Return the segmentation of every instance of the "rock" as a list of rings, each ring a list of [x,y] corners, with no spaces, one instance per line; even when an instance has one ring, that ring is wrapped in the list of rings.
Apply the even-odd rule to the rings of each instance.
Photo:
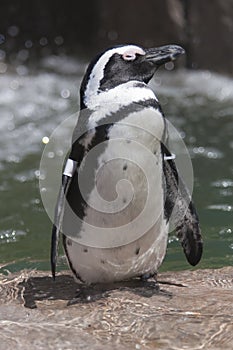
[[[149,47],[163,45],[169,43],[181,43],[184,38],[184,27],[185,23],[184,19],[183,8],[180,0],[158,0],[160,1],[149,0],[142,6],[141,0],[133,0],[110,2],[107,0],[99,0],[98,26],[99,30],[98,34],[99,36],[97,45],[101,47],[107,47],[117,43],[134,43]]]
[[[194,68],[211,70],[223,73],[233,74],[233,47],[232,43],[233,31],[233,0],[227,0],[223,1],[219,0],[204,1],[200,0],[192,1],[186,0],[187,16],[187,21],[186,28],[189,34],[187,38],[189,50],[190,66]]]
[[[64,0],[42,2],[38,0],[26,0],[21,4],[16,0],[11,0],[10,5],[8,1],[2,1],[0,16],[0,49],[6,52],[7,59],[19,59],[23,57],[21,50],[30,49],[30,59],[37,60],[40,55],[44,56],[53,53],[59,54],[70,53],[78,53],[78,57],[88,55],[89,59],[98,51],[118,43],[137,43],[147,47],[173,43],[182,45],[186,48],[187,56],[179,61],[178,65],[185,65],[189,68],[205,69],[233,75],[233,47],[232,43],[233,25],[233,0],[197,0],[193,1],[187,0],[148,0],[144,3],[140,0],[120,0],[116,1],[100,0],[81,1],[69,0],[69,6],[64,6]]]
[[[25,271],[7,276],[0,275],[0,348],[5,349],[86,349],[180,349],[233,349],[233,267],[226,267],[218,270],[202,270],[160,273],[158,277],[160,290],[153,281],[143,282],[136,280],[109,285],[101,285],[90,287],[75,283],[72,277],[65,272],[58,274],[55,282],[49,277],[49,273],[37,271]]]

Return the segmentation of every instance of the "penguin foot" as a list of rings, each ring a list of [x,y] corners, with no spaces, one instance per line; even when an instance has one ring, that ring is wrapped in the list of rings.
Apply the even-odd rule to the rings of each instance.
[[[75,296],[75,297],[70,300],[69,301],[67,305],[68,306],[73,305],[79,303],[87,303],[94,302],[103,298],[105,298],[109,296],[109,294],[107,290],[95,289],[94,286],[89,286],[83,285],[85,286],[80,286],[78,290],[76,291]]]
[[[141,281],[145,282],[148,281],[148,280],[153,278],[155,283],[157,284],[157,272],[153,273],[147,273],[140,276],[141,280]]]

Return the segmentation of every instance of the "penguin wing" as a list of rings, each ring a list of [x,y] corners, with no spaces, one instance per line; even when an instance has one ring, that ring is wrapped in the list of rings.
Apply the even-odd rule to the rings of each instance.
[[[97,144],[99,139],[104,141],[106,138],[106,133],[105,126],[88,130],[85,123],[87,118],[92,113],[88,110],[84,113],[80,113],[79,118],[73,133],[71,150],[62,175],[62,184],[59,193],[56,206],[53,226],[52,230],[51,251],[51,256],[50,254],[52,276],[55,280],[57,254],[61,229],[71,233],[72,229],[78,230],[77,226],[75,226],[79,220],[73,224],[71,215],[67,215],[67,208],[71,208],[74,213],[79,217],[83,215],[84,206],[83,203],[83,199],[79,188],[78,177],[78,172],[80,164],[83,159],[85,152],[89,150],[89,148],[93,147]],[[90,138],[91,144],[88,143]]]
[[[163,165],[165,196],[165,203],[164,207],[165,211],[165,217],[167,221],[171,218],[171,214],[175,222],[175,228],[177,236],[179,239],[183,248],[185,255],[189,263],[194,266],[200,261],[203,249],[203,244],[198,216],[194,204],[191,200],[189,192],[181,177],[179,175],[174,161],[171,154],[163,144],[162,146],[162,152],[164,156]]]
[[[59,193],[55,210],[54,221],[52,229],[51,248],[50,258],[51,264],[51,268],[53,279],[55,279],[56,267],[57,256],[58,252],[59,238],[63,218],[64,208],[65,204],[66,194],[68,190],[71,179],[71,177],[67,175],[63,174],[62,179],[62,185],[61,185]]]
[[[65,207],[66,207],[67,194],[72,183],[73,177],[83,156],[83,148],[80,144],[78,139],[72,145],[72,147],[70,155],[66,162],[62,177],[62,182],[58,196],[57,202],[55,210],[54,221],[52,229],[51,249],[50,258],[52,275],[55,280],[56,266],[60,234],[63,221]]]

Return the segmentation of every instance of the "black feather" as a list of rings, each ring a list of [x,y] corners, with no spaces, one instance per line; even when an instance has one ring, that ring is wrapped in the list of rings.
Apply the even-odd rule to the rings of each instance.
[[[52,229],[51,250],[50,256],[51,266],[51,270],[54,281],[55,279],[56,269],[57,255],[59,243],[59,237],[61,229],[61,225],[63,217],[64,206],[65,202],[65,196],[69,187],[71,177],[64,175],[62,177],[62,184],[59,193],[57,203],[55,210],[54,224],[53,225]]]
[[[174,160],[170,159],[163,161],[164,183],[165,191],[165,203],[164,205],[165,217],[168,222],[172,215],[174,221],[176,233],[181,243],[188,262],[194,266],[200,261],[203,250],[203,244],[198,216],[194,204],[191,200],[191,198],[187,188],[177,170]],[[162,144],[162,153],[169,157],[170,153],[166,147]]]

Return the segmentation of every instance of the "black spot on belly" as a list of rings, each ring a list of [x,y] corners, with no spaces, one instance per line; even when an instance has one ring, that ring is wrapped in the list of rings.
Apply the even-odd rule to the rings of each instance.
[[[135,254],[138,255],[140,250],[140,247],[135,250]]]
[[[89,251],[87,250],[89,249],[85,248],[84,247],[83,252],[87,253]]]
[[[123,203],[126,203],[127,201],[127,199],[125,198],[123,198]]]
[[[123,171],[126,171],[127,169],[127,164],[124,164],[123,169]]]
[[[103,259],[101,259],[101,264],[105,264],[106,261]]]
[[[68,238],[66,242],[68,246],[72,246],[72,241],[69,239]]]

